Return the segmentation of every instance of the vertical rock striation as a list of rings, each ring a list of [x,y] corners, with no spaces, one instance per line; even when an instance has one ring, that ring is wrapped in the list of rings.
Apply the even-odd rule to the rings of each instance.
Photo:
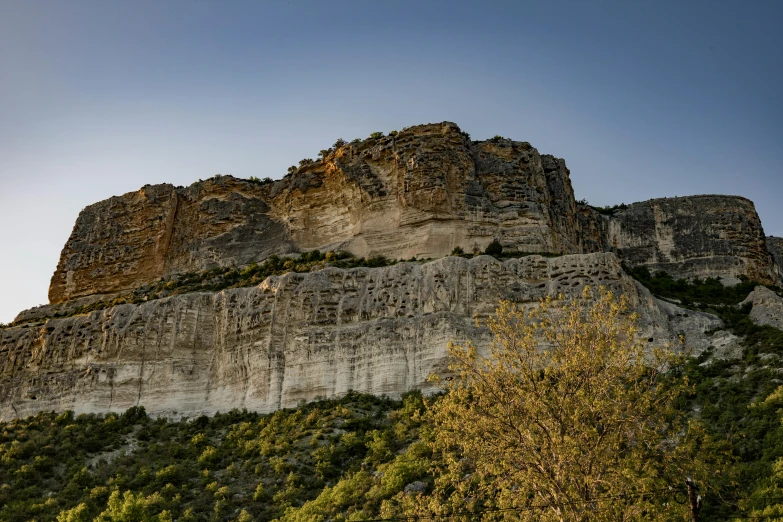
[[[659,302],[623,272],[613,253],[551,257],[532,256],[500,262],[486,255],[471,259],[448,257],[425,264],[404,263],[382,268],[328,269],[269,278],[259,286],[208,293],[183,294],[136,305],[127,304],[74,317],[50,319],[40,326],[31,325],[0,329],[0,421],[41,411],[72,409],[78,412],[120,411],[139,404],[155,415],[196,414],[242,408],[265,412],[321,397],[337,397],[351,390],[394,396],[411,389],[433,389],[427,378],[433,370],[444,369],[448,341],[488,343],[489,332],[475,323],[493,313],[500,299],[510,299],[522,305],[535,306],[543,296],[578,295],[585,284],[602,285],[629,298],[630,305],[640,314],[643,339],[653,338],[655,345],[665,344],[685,332],[690,345],[702,350],[712,341],[705,332],[720,326],[720,321],[706,314],[690,313]]]

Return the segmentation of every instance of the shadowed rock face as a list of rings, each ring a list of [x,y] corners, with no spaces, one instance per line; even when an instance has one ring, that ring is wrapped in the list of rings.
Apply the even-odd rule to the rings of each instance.
[[[776,283],[779,277],[773,266],[761,222],[752,202],[742,197],[707,195],[699,196],[657,199],[630,205],[628,209],[615,215],[609,220],[608,243],[623,261],[632,266],[644,265],[653,270],[663,270],[677,277],[718,277],[732,280],[744,275],[753,280],[765,283]]]
[[[243,407],[263,412],[296,405],[301,400],[339,396],[351,390],[394,396],[411,389],[432,389],[426,378],[432,371],[444,368],[447,342],[471,340],[481,346],[489,341],[489,332],[474,323],[493,313],[500,298],[535,307],[543,296],[578,295],[585,284],[602,285],[628,298],[631,306],[640,314],[641,337],[660,345],[676,340],[678,333],[685,333],[689,345],[701,351],[714,341],[705,332],[720,326],[719,319],[659,302],[623,272],[614,254],[590,254],[548,258],[533,256],[500,262],[486,255],[467,260],[452,256],[425,264],[405,263],[383,268],[327,269],[316,272],[271,277],[256,287],[180,295],[136,305],[127,304],[70,318],[50,319],[41,326],[20,326],[0,330],[0,421],[41,411],[74,409],[77,413],[119,411],[138,404],[157,415],[210,413]]]
[[[766,238],[767,248],[774,262],[774,269],[778,275],[779,281],[783,282],[783,238],[771,236]]]

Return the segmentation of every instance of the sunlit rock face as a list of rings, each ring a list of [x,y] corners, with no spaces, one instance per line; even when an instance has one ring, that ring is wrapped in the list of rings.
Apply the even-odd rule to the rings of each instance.
[[[360,256],[382,255],[394,258],[435,258],[447,255],[457,246],[469,252],[485,248],[495,238],[507,248],[523,252],[578,253],[584,252],[568,169],[563,160],[541,154],[528,143],[503,139],[480,142],[471,142],[454,123],[410,127],[393,136],[345,145],[329,153],[322,161],[307,166],[275,183],[264,185],[224,175],[184,188],[159,184],[88,206],[80,215],[62,254],[50,288],[50,302],[57,303],[77,297],[126,290],[168,275],[218,266],[243,265],[273,254],[316,249],[346,249]]]
[[[329,269],[269,278],[258,286],[211,293],[184,294],[136,305],[122,305],[80,316],[47,320],[42,326],[21,326],[0,330],[0,420],[29,415],[42,410],[89,412],[120,411],[139,404],[155,415],[193,415],[238,408],[267,412],[317,398],[340,396],[350,390],[394,396],[411,389],[433,390],[427,376],[445,368],[447,342],[470,340],[482,346],[489,342],[489,331],[475,324],[491,315],[502,298],[533,307],[545,296],[577,295],[585,285],[604,286],[627,297],[633,309],[640,314],[640,337],[658,346],[675,341],[681,332],[698,351],[710,345],[711,337],[706,332],[720,326],[718,319],[657,301],[623,272],[613,253],[550,257],[532,256],[500,262],[486,255],[471,259],[448,257],[424,264],[406,263],[381,268]]]
[[[662,270],[676,277],[693,278],[717,277],[736,282],[741,275],[763,283],[776,283],[779,277],[772,262],[761,222],[752,202],[742,197],[706,195],[657,199],[630,205],[627,210],[617,213],[608,222],[608,244],[624,262],[631,266],[647,266],[651,271]]]
[[[196,183],[188,188],[178,188],[167,184],[142,187],[139,191],[112,198],[87,207],[80,214],[70,237],[62,251],[59,263],[50,285],[49,298],[53,304],[79,297],[123,291],[174,274],[220,266],[244,265],[274,253],[287,253],[295,250],[282,224],[268,217],[269,208],[265,198],[269,187],[227,176]]]
[[[779,277],[769,254],[761,224],[752,202],[740,197],[710,196],[659,199],[635,204],[610,218],[575,202],[569,172],[563,160],[540,153],[528,143],[499,138],[472,142],[454,123],[446,122],[407,128],[395,135],[343,145],[276,182],[263,184],[222,175],[185,188],[159,184],[91,205],[82,212],[65,247],[50,287],[50,302],[57,303],[80,297],[125,291],[170,275],[222,266],[242,266],[271,255],[304,251],[346,249],[359,256],[382,255],[397,259],[442,257],[458,247],[467,252],[481,251],[495,238],[509,251],[562,254],[613,251],[630,266],[644,265],[682,277],[718,276],[731,280],[743,275],[762,282],[774,282]]]

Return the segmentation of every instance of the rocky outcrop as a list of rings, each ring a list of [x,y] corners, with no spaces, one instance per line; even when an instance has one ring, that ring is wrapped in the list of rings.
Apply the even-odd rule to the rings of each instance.
[[[762,283],[775,283],[779,280],[770,256],[761,222],[752,202],[742,197],[706,195],[698,196],[656,199],[630,205],[627,209],[612,216],[608,225],[608,243],[621,259],[631,266],[647,266],[653,271],[662,270],[676,277],[689,278],[719,277],[731,282],[743,276]]]
[[[108,199],[85,208],[80,214],[70,237],[63,249],[57,269],[52,278],[49,293],[50,302],[57,303],[79,297],[116,292],[157,280],[167,275],[222,266],[240,265],[264,258],[273,253],[292,252],[294,248],[283,225],[268,216],[268,187],[227,176],[221,176],[183,188],[178,188],[168,184],[142,187],[139,191]]]
[[[749,316],[752,322],[760,326],[767,325],[783,330],[783,299],[773,291],[763,286],[758,286],[754,290],[742,304],[751,304],[752,307]]]
[[[325,160],[285,179],[273,189],[273,214],[282,222],[286,222],[293,241],[302,249],[346,249],[360,256],[375,255],[407,259],[414,256],[435,258],[447,255],[457,246],[469,252],[482,249],[497,238],[507,247],[522,252],[581,253],[573,192],[568,171],[563,160],[540,154],[529,143],[500,139],[472,143],[455,124],[445,122],[441,124],[410,127],[395,135],[344,146],[328,155]]]
[[[308,165],[272,184],[262,185],[224,175],[185,188],[168,185],[152,186],[87,207],[80,215],[51,282],[50,301],[56,303],[82,296],[127,290],[172,274],[219,266],[248,264],[272,253],[346,249],[359,256],[383,255],[394,258],[435,258],[447,255],[457,246],[468,252],[485,248],[495,238],[507,248],[523,252],[578,253],[585,251],[581,238],[569,173],[563,160],[538,153],[529,143],[500,139],[472,143],[454,123],[410,127],[395,135],[341,146],[316,163]]]
[[[393,135],[347,144],[326,152],[321,161],[306,164],[280,180],[266,185],[222,175],[186,188],[158,184],[92,205],[83,210],[65,247],[50,286],[50,302],[59,303],[80,297],[126,291],[178,273],[251,263],[270,255],[312,250],[348,250],[359,256],[382,255],[398,259],[443,257],[458,246],[468,253],[483,249],[495,238],[509,251],[562,254],[613,251],[630,266],[644,265],[683,278],[718,276],[731,281],[743,275],[763,283],[776,282],[780,277],[769,256],[761,224],[751,201],[726,195],[659,199],[634,204],[610,218],[575,202],[569,172],[563,160],[540,153],[528,143],[499,138],[473,142],[452,122],[411,127]]]
[[[173,296],[136,305],[126,304],[80,316],[45,320],[45,324],[0,329],[0,420],[29,415],[38,411],[72,409],[78,412],[119,411],[138,404],[157,415],[198,414],[244,407],[264,412],[295,405],[300,400],[339,396],[351,389],[370,393],[396,395],[410,389],[432,389],[426,378],[434,370],[443,368],[447,342],[471,340],[481,345],[489,341],[489,333],[474,322],[492,314],[500,298],[534,306],[543,296],[576,295],[585,284],[602,285],[625,296],[640,316],[641,336],[656,345],[675,341],[681,333],[698,352],[713,343],[710,331],[721,325],[714,316],[686,311],[658,301],[624,273],[613,253],[551,257],[532,256],[500,262],[486,255],[468,260],[452,256],[424,264],[404,263],[382,268],[328,269],[272,277],[255,287]]]
[[[783,282],[783,238],[772,236],[767,236],[766,241],[767,249],[772,257],[774,264],[774,269],[778,276],[778,281]]]

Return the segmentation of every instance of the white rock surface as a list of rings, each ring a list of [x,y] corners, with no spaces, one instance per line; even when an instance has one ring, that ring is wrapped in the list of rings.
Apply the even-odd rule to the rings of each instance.
[[[424,264],[402,263],[385,268],[327,269],[316,272],[271,277],[258,286],[211,293],[184,294],[136,305],[126,304],[80,316],[47,320],[42,326],[22,326],[0,330],[0,421],[41,411],[73,409],[78,413],[120,411],[139,404],[155,415],[195,415],[238,408],[267,412],[317,398],[340,396],[350,390],[395,396],[410,389],[433,390],[426,377],[444,367],[447,342],[471,340],[480,345],[489,341],[488,331],[474,323],[492,314],[499,300],[506,299],[533,306],[546,295],[575,295],[585,284],[602,285],[627,296],[640,317],[641,335],[653,345],[674,344],[681,333],[698,352],[713,343],[705,332],[722,325],[716,317],[683,310],[658,300],[624,273],[613,253],[549,257],[533,256],[501,262],[485,255],[468,260],[452,256]]]
[[[752,303],[752,308],[750,314],[751,321],[758,325],[767,325],[783,329],[783,298],[779,297],[775,292],[763,286],[757,286],[754,290],[742,304]]]

